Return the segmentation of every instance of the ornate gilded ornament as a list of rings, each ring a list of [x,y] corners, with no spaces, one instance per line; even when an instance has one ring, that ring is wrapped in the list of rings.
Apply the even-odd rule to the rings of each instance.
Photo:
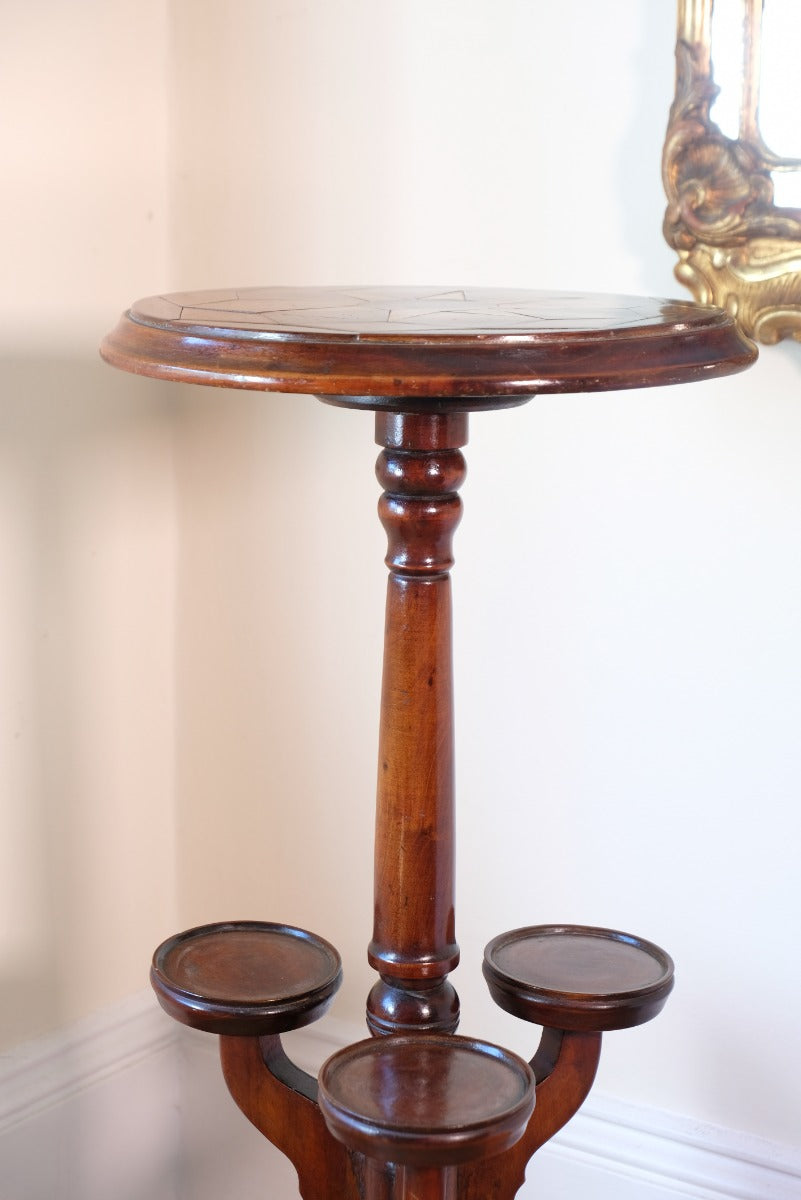
[[[740,113],[740,136],[735,140],[724,135],[709,114],[718,92],[713,76],[711,37],[712,0],[679,0],[676,89],[663,155],[663,179],[668,202],[663,228],[667,242],[677,250],[676,278],[690,288],[697,301],[722,307],[732,315],[746,334],[768,345],[788,336],[801,341],[801,210],[775,206],[772,171],[798,168],[799,163],[773,155],[763,142],[758,126],[759,48],[763,0],[742,0],[745,36],[744,57],[746,67]]]

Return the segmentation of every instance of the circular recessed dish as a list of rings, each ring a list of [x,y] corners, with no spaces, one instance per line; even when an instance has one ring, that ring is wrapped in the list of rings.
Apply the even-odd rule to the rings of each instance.
[[[341,981],[341,958],[330,943],[307,931],[288,926],[264,922],[246,921],[204,925],[176,935],[163,942],[154,953],[150,979],[162,1007],[175,1019],[194,1028],[219,1034],[258,1035],[279,1033],[311,1023],[325,1012]]]
[[[658,1014],[674,984],[674,967],[670,956],[651,942],[614,930],[582,926],[541,925],[518,929],[496,937],[486,947],[483,971],[495,1002],[507,1012],[540,1025],[568,1030],[603,1031],[625,1028],[644,1023]]]
[[[367,1039],[334,1054],[320,1069],[319,1105],[331,1133],[351,1149],[383,1161],[420,1166],[457,1164],[505,1150],[521,1137],[534,1107],[536,1083],[527,1061],[498,1046],[450,1034],[412,1033]]]
[[[535,1080],[529,1065],[516,1055],[491,1044],[452,1035],[413,1034],[395,1035],[360,1042],[331,1056],[320,1070],[318,1102],[330,1132],[350,1149],[378,1160],[415,1166],[450,1165],[501,1152],[520,1139],[535,1105]]]

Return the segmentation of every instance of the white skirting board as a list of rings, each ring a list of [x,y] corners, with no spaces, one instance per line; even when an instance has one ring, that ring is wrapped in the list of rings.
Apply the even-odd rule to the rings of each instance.
[[[296,1192],[294,1172],[236,1110],[222,1083],[214,1038],[181,1030],[162,1014],[148,993],[76,1026],[0,1056],[0,1200],[220,1200],[289,1200]],[[801,1152],[736,1132],[698,1126],[692,1120],[593,1096],[569,1125],[530,1164],[521,1200],[539,1196],[567,1200],[795,1200],[801,1198]],[[313,1071],[331,1052],[364,1035],[362,1029],[328,1019],[289,1036],[286,1045],[299,1064]]]
[[[158,1009],[150,994],[142,994],[73,1026],[0,1055],[0,1200],[177,1200],[181,1160],[178,1042],[171,1023]]]

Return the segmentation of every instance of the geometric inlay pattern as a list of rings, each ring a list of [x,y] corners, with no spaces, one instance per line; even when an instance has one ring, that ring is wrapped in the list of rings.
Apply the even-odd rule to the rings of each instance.
[[[135,320],[212,328],[233,328],[268,334],[320,334],[325,336],[377,340],[427,337],[531,335],[540,332],[586,332],[671,324],[699,313],[698,306],[682,301],[646,299],[635,297],[507,289],[420,287],[378,288],[250,288],[157,296],[136,303],[130,311]]]

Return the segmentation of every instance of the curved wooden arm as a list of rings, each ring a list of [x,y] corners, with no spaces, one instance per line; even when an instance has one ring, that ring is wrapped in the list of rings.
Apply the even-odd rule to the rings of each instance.
[[[525,1132],[520,1140],[507,1151],[488,1160],[459,1168],[458,1200],[485,1200],[489,1195],[495,1200],[510,1200],[524,1183],[526,1166],[534,1153],[571,1119],[586,1098],[594,1080],[600,1056],[602,1034],[544,1029],[539,1047],[531,1063],[537,1080],[536,1105]]]
[[[362,1193],[357,1177],[362,1167],[354,1161],[346,1149],[329,1134],[316,1101],[317,1081],[290,1061],[281,1044],[279,1035],[264,1037],[220,1036],[220,1053],[223,1072],[228,1089],[238,1106],[256,1128],[293,1163],[298,1175],[299,1191],[304,1200],[359,1200]]]

